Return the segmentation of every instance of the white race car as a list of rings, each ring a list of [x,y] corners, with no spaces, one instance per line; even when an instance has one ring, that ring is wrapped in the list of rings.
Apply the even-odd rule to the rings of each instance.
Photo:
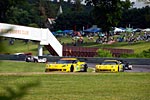
[[[32,55],[28,56],[25,58],[26,63],[27,62],[33,62],[46,63],[47,62],[47,58],[40,58],[37,56],[30,56]]]
[[[128,61],[119,60],[123,65],[124,69],[127,70],[132,70],[132,65],[127,62]]]

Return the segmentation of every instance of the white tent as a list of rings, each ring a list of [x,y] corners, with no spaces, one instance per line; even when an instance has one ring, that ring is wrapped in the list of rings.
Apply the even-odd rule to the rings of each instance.
[[[126,31],[120,28],[115,27],[114,31],[115,33],[118,32],[124,32]]]
[[[146,28],[146,29],[141,30],[145,32],[150,32],[150,28]]]

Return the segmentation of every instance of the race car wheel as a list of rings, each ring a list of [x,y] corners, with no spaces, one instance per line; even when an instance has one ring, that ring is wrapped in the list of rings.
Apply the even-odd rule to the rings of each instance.
[[[73,72],[74,71],[74,67],[73,64],[70,68],[70,72]]]
[[[132,68],[128,68],[128,70],[132,70]]]
[[[121,72],[124,72],[124,69],[122,69]]]
[[[29,62],[27,59],[24,61]]]
[[[118,66],[118,68],[118,73],[120,70]]]
[[[87,67],[88,69],[87,65],[84,65],[84,72],[87,72]]]
[[[47,69],[45,69],[45,72],[49,72],[49,70]]]
[[[34,59],[34,62],[37,63],[39,61],[36,59]]]
[[[125,68],[123,65],[122,72],[124,72]]]

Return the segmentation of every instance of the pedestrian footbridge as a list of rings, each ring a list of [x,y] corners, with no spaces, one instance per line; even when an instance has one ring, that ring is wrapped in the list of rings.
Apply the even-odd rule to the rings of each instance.
[[[8,37],[22,39],[27,39],[32,40],[39,41],[38,54],[38,56],[42,56],[43,54],[43,46],[44,46],[52,53],[54,53],[51,55],[62,56],[63,48],[61,44],[60,43],[51,32],[49,29],[45,28],[36,28],[23,26],[17,25],[8,24],[4,23],[0,23],[0,33],[1,33],[0,35],[4,37]],[[11,31],[8,31],[9,30]]]

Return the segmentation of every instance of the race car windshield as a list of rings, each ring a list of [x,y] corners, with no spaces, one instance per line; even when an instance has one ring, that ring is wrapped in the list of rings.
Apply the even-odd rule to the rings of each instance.
[[[76,60],[60,60],[56,63],[61,64],[65,64],[72,63],[76,63]]]
[[[114,62],[103,62],[102,65],[116,65],[118,63]]]

